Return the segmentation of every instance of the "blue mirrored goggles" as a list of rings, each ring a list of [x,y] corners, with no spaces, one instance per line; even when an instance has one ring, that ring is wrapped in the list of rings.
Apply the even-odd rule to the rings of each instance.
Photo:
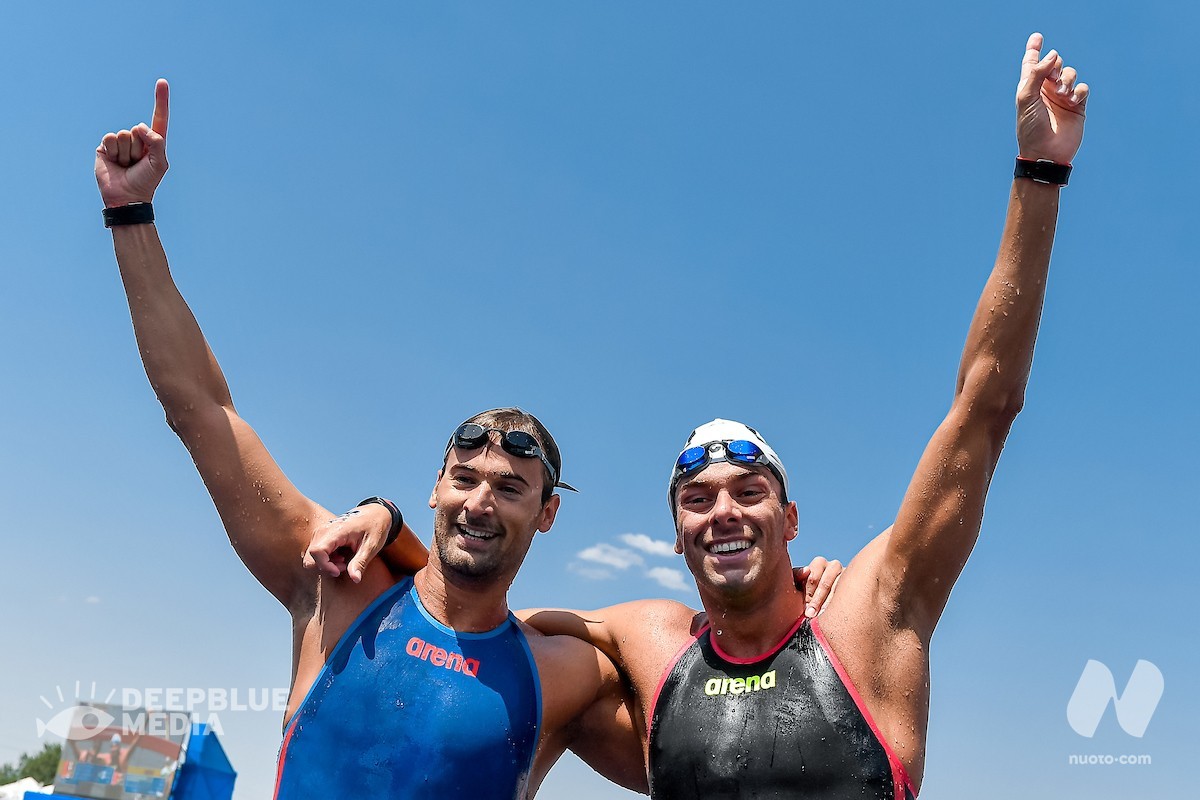
[[[671,498],[673,503],[675,490],[681,478],[701,470],[709,464],[721,461],[749,466],[758,465],[767,468],[779,482],[782,492],[786,494],[786,484],[780,472],[763,450],[756,443],[746,440],[730,440],[713,442],[689,448],[683,451],[677,459],[671,480]],[[786,495],[781,497],[786,503]]]
[[[574,487],[558,480],[557,472],[544,453],[534,436],[526,432],[518,430],[507,431],[497,428],[486,428],[476,423],[464,423],[456,429],[446,447],[446,454],[453,448],[469,450],[478,449],[487,443],[489,434],[493,432],[500,434],[500,443],[503,450],[512,455],[522,458],[538,458],[546,469],[552,486],[577,491]]]

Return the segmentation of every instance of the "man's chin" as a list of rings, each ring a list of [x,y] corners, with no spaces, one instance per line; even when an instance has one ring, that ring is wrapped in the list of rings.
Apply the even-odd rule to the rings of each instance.
[[[439,556],[444,572],[451,573],[465,580],[478,581],[496,578],[500,571],[500,566],[494,559],[483,557],[479,554],[467,552],[455,547],[451,543],[439,548]]]
[[[700,588],[708,590],[719,596],[734,598],[743,596],[751,591],[756,585],[758,572],[751,563],[743,566],[734,567],[716,568],[711,565],[706,565],[698,577],[694,575]]]

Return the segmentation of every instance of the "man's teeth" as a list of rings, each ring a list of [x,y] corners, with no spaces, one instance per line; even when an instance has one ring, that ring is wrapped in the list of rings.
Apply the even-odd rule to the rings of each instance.
[[[747,540],[736,541],[713,545],[708,549],[715,554],[724,554],[738,552],[749,548],[750,544]]]
[[[493,532],[483,531],[459,526],[459,529],[464,535],[474,539],[483,540],[488,540],[494,538],[497,534]]]

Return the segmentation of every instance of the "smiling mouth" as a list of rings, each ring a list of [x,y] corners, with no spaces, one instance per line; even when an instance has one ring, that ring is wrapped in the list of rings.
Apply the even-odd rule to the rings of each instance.
[[[744,540],[739,540],[710,545],[706,548],[708,552],[717,555],[724,555],[738,553],[750,548],[751,542]]]
[[[460,524],[456,526],[459,533],[468,538],[478,541],[487,541],[496,538],[499,534],[496,532],[470,528]]]

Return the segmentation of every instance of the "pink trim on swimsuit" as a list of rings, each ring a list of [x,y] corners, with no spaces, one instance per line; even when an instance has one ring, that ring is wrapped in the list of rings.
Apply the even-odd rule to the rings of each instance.
[[[914,798],[918,796],[903,765],[874,721],[861,697],[819,626],[816,619],[811,619],[810,625],[826,655],[871,730],[884,749],[891,766],[896,800],[904,800],[904,789],[907,788]]]
[[[761,654],[745,658],[737,658],[723,651],[714,637],[710,636],[710,642],[715,652],[724,660],[730,663],[741,665],[752,664],[772,656],[784,647],[805,620],[802,615],[777,644]]]
[[[652,731],[654,712],[657,707],[659,696],[664,685],[671,672],[689,648],[709,630],[710,624],[706,622],[695,635],[678,650],[662,673],[658,682],[653,696],[647,721],[647,742]]]
[[[278,797],[287,749],[299,718],[299,714],[295,713],[289,723],[285,732],[279,753],[277,767],[277,772],[274,791],[272,797],[274,798]]]

